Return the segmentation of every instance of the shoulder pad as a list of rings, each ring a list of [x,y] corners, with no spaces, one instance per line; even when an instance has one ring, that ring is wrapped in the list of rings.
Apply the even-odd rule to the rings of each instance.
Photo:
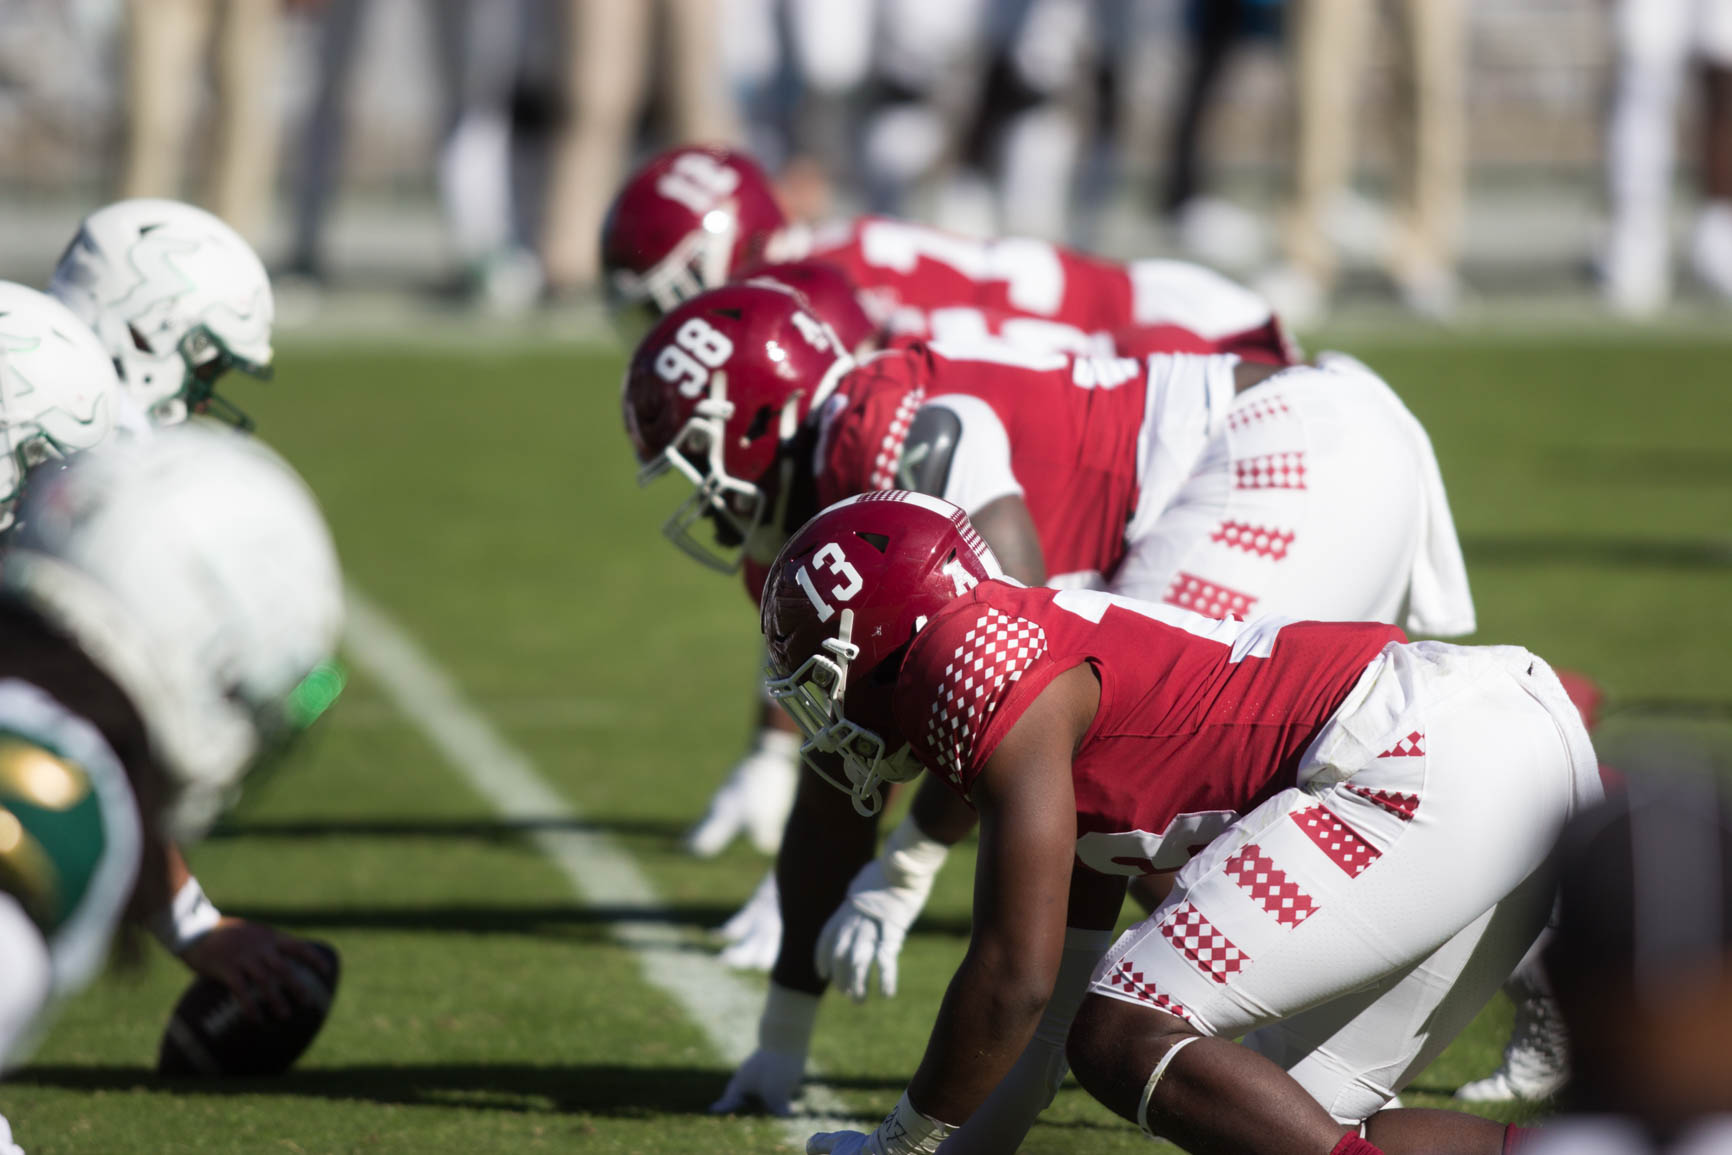
[[[946,488],[954,454],[962,432],[961,418],[947,406],[927,405],[918,410],[911,423],[896,472],[896,481],[899,488],[942,497]]]
[[[85,898],[109,845],[101,798],[86,769],[32,740],[14,733],[0,731],[0,890],[13,895],[47,937],[58,931]]]

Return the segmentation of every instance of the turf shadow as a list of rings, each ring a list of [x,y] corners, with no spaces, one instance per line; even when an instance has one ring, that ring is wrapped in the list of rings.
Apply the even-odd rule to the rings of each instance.
[[[736,903],[675,903],[657,906],[552,904],[530,905],[344,906],[238,906],[232,913],[262,923],[291,928],[549,936],[604,932],[610,925],[656,923],[713,931],[739,910]],[[923,917],[916,925],[914,934],[967,939],[971,931],[970,920],[966,917]]]
[[[146,1067],[49,1065],[27,1067],[8,1076],[8,1083],[82,1091],[148,1091],[175,1094],[220,1095],[256,1095],[521,1112],[577,1113],[619,1117],[703,1113],[722,1091],[731,1072],[721,1068],[637,1067],[612,1064],[504,1064],[356,1065],[293,1070],[276,1078],[223,1080],[162,1078]]]
[[[688,825],[673,821],[641,818],[603,819],[548,818],[512,820],[470,819],[441,819],[335,818],[311,820],[244,820],[222,823],[209,834],[210,839],[265,838],[285,839],[352,838],[382,839],[397,838],[424,838],[500,842],[513,841],[542,832],[595,832],[623,836],[642,836],[675,840],[684,835]]]
[[[1565,564],[1607,569],[1654,569],[1671,571],[1732,570],[1732,540],[1676,540],[1526,533],[1517,535],[1468,534],[1460,540],[1468,564],[1518,568],[1523,567]]]
[[[113,1065],[33,1065],[8,1075],[8,1084],[84,1092],[147,1092],[178,1095],[265,1096],[528,1113],[582,1114],[622,1118],[708,1114],[708,1107],[723,1092],[731,1072],[724,1068],[498,1063],[494,1064],[355,1065],[298,1069],[276,1078],[223,1080],[161,1078],[149,1067]],[[825,1084],[835,1090],[870,1093],[888,1100],[906,1087],[905,1076],[825,1077]],[[1120,1125],[1084,1120],[1041,1120],[1041,1128],[1082,1131],[1113,1129]],[[860,1115],[861,1122],[876,1121],[880,1108]]]

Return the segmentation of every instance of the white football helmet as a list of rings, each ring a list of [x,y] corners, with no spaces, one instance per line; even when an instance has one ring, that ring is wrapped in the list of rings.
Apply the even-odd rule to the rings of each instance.
[[[167,827],[176,838],[197,838],[238,793],[239,780],[261,758],[304,729],[333,701],[343,681],[333,660],[343,617],[342,580],[329,533],[310,491],[283,461],[257,441],[212,423],[196,422],[77,459],[68,468],[32,487],[0,575],[0,592],[23,600],[67,633],[121,687],[138,710],[169,784]]]
[[[119,385],[112,363],[89,328],[54,298],[19,284],[0,281],[0,440],[0,531],[12,526],[28,470],[36,465],[100,445],[113,436]]]
[[[232,368],[265,380],[271,373],[274,301],[266,269],[243,237],[214,215],[189,205],[162,199],[130,199],[107,206],[87,216],[54,270],[49,291],[94,329],[115,364],[127,393],[157,426],[180,423],[192,412],[208,411],[244,428],[251,428],[245,414],[213,391],[217,378]]]

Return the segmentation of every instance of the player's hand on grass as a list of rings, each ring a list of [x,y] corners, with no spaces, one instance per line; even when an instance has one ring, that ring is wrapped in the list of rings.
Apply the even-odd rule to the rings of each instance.
[[[803,1080],[806,1057],[804,1052],[782,1052],[760,1048],[746,1059],[732,1077],[722,1096],[710,1107],[711,1113],[726,1114],[763,1111],[776,1116],[786,1116],[791,1113],[793,1100]]]
[[[814,960],[819,974],[858,1003],[868,999],[872,968],[877,967],[879,989],[885,998],[895,997],[898,980],[898,958],[908,933],[923,908],[948,849],[944,845],[925,837],[911,820],[905,820],[887,841],[881,855],[861,869],[849,886],[847,899],[827,921],[819,937]]]
[[[790,989],[772,981],[759,1023],[758,1046],[734,1074],[722,1096],[709,1108],[714,1114],[762,1110],[777,1116],[789,1115],[802,1081],[820,996]]]
[[[14,1143],[9,1123],[4,1116],[0,1116],[0,1155],[25,1155],[23,1149]]]
[[[806,1146],[807,1155],[883,1155],[883,1146],[874,1144],[875,1136],[853,1131],[816,1133],[808,1139]]]
[[[718,933],[725,944],[720,956],[722,962],[733,969],[766,972],[772,969],[779,954],[782,930],[776,874],[771,869],[742,908],[718,929]]]
[[[251,1017],[261,1021],[267,1013],[278,1020],[286,1020],[294,1014],[289,999],[305,1000],[309,997],[293,974],[292,963],[297,960],[322,975],[327,972],[327,959],[309,943],[265,925],[238,918],[223,917],[216,926],[182,950],[179,956],[196,974],[219,981],[231,990]]]
[[[705,814],[686,836],[686,848],[701,859],[716,856],[742,834],[747,835],[756,849],[767,854],[777,851],[792,803],[797,782],[796,769],[799,736],[766,728],[713,796]]]

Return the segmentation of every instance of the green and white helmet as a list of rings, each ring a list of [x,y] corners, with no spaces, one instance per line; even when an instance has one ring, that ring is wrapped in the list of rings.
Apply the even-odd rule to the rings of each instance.
[[[342,583],[335,550],[316,502],[300,478],[264,444],[214,423],[198,421],[75,459],[68,468],[31,487],[0,576],[0,592],[26,602],[67,633],[125,692],[145,724],[155,759],[169,779],[168,830],[176,838],[196,839],[234,798],[245,773],[308,726],[332,703],[343,682],[334,658],[343,616]]]
[[[176,201],[140,198],[116,202],[87,216],[54,271],[49,290],[96,332],[118,371],[127,394],[155,425],[178,424],[192,412],[208,411],[246,429],[251,424],[244,413],[213,391],[217,380],[231,368],[265,380],[271,373],[274,300],[267,272],[255,252],[236,231],[209,212]]]
[[[120,387],[112,363],[92,331],[63,305],[41,292],[10,282],[0,282],[0,444],[0,531],[12,526],[27,472],[36,465],[101,445],[113,436]]]

